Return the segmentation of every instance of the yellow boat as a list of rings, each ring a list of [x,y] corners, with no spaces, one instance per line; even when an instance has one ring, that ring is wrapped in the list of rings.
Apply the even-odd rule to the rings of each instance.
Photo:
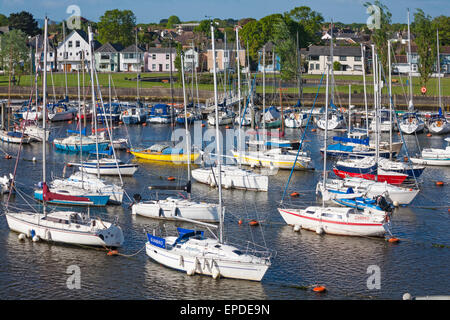
[[[145,149],[131,149],[130,152],[132,154],[137,158],[156,161],[172,162],[179,163],[187,163],[189,158],[187,154],[184,154],[182,149],[177,149],[171,148],[167,146],[161,145],[154,145],[149,148]],[[193,151],[190,155],[190,162],[193,163],[200,155],[200,153],[195,153]]]

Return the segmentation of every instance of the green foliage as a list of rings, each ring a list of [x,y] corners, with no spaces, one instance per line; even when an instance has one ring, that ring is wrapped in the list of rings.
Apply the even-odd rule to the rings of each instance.
[[[181,21],[177,16],[173,15],[168,18],[166,27],[169,28],[173,28],[175,24],[180,24],[181,22]]]
[[[438,29],[439,31],[439,37],[440,45],[443,46],[449,46],[450,44],[450,17],[448,16],[441,15],[433,19],[433,21],[434,29]]]
[[[199,25],[195,27],[193,31],[202,35],[202,36],[206,36],[209,40],[211,37],[211,30],[210,32],[211,21],[209,20],[202,20]],[[223,39],[224,36],[222,32],[219,30],[217,25],[215,23],[214,34],[215,40],[219,39]],[[213,21],[215,22],[214,23],[218,22],[217,19]]]
[[[130,10],[123,10],[113,9],[105,12],[103,16],[100,17],[100,21],[98,23],[98,30],[99,36],[98,38],[101,43],[111,42],[112,43],[121,43],[125,48],[135,42],[135,38],[133,34],[134,29],[136,24],[136,19],[134,13]]]
[[[20,75],[24,74],[29,68],[30,59],[29,58],[29,50],[26,44],[27,40],[27,34],[20,30],[16,29],[4,34],[0,38],[0,66],[11,75],[19,75],[19,84],[20,82]]]
[[[0,14],[0,26],[7,26],[9,24],[8,17],[4,16],[6,15]]]
[[[422,9],[418,9],[414,15],[414,24],[411,26],[415,35],[415,40],[419,57],[419,63],[418,70],[420,74],[421,84],[425,86],[431,76],[436,59],[437,46],[436,31],[432,22],[431,16],[425,14]]]
[[[333,70],[336,71],[341,71],[341,67],[342,67],[341,63],[338,61],[334,61],[333,66]]]
[[[38,24],[31,13],[24,11],[23,11],[19,13],[11,13],[8,19],[9,26],[13,27],[14,29],[18,29],[22,31],[27,35],[29,36],[33,36],[39,33],[40,29],[38,28]]]

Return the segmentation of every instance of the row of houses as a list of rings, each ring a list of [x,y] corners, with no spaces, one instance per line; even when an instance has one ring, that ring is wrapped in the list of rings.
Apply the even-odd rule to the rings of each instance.
[[[178,71],[175,65],[175,61],[177,56],[176,48],[152,47],[146,49],[138,45],[134,44],[124,48],[121,44],[106,43],[102,45],[95,39],[93,45],[96,70],[100,72],[163,72]],[[86,69],[90,66],[91,57],[89,57],[89,43],[87,33],[81,30],[74,30],[57,46],[49,45],[47,56],[47,65],[48,71],[66,71],[68,72]],[[241,66],[245,66],[245,50],[241,49],[237,54],[235,48],[226,47],[222,42],[216,45],[216,67],[219,72],[235,66],[236,57],[239,56],[239,61]],[[205,52],[201,53],[193,48],[184,50],[184,65],[186,70],[192,70],[194,68],[199,71],[213,70],[212,57],[212,49],[210,48]],[[43,67],[43,38],[40,34],[30,40],[30,45],[34,48],[41,67]]]

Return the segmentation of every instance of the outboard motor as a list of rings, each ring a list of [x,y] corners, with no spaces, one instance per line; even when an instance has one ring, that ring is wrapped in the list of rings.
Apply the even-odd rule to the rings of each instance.
[[[393,210],[391,205],[389,204],[384,196],[381,195],[377,197],[377,205],[384,211],[388,212],[392,212]]]

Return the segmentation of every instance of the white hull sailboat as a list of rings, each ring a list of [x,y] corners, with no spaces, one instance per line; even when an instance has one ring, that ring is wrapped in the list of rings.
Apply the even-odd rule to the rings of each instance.
[[[170,197],[160,200],[141,201],[132,205],[132,214],[151,218],[169,220],[174,220],[178,217],[181,217],[194,220],[206,222],[218,222],[219,218],[218,205],[204,202],[197,202],[181,198]]]
[[[258,252],[250,250],[248,242],[247,249],[241,250],[233,245],[229,245],[223,241],[223,214],[221,198],[221,164],[220,157],[218,157],[218,176],[219,202],[218,204],[220,216],[219,231],[219,237],[211,238],[206,238],[202,231],[197,231],[186,229],[178,228],[178,237],[170,236],[163,238],[147,233],[146,252],[149,257],[159,263],[173,269],[185,272],[189,275],[199,274],[204,275],[211,276],[216,279],[220,277],[249,280],[257,281],[261,281],[271,264],[269,255],[265,252]],[[214,63],[214,92],[216,112],[216,118],[218,118],[217,101],[217,83],[215,65]],[[213,25],[211,25],[213,60],[215,60],[214,37]],[[217,228],[217,225],[203,224],[208,228]],[[220,150],[219,143],[219,139],[216,138],[217,150]],[[218,124],[216,120],[216,134],[218,134]],[[183,55],[181,64],[183,67]]]
[[[122,231],[120,227],[105,221],[103,221],[99,218],[91,219],[76,212],[66,211],[56,211],[45,215],[38,213],[31,212],[7,213],[6,217],[9,228],[13,231],[24,234],[29,237],[33,238],[37,236],[39,239],[49,241],[69,244],[73,244],[95,246],[120,247],[124,240]]]
[[[385,195],[392,203],[397,203],[400,205],[407,205],[411,203],[420,191],[419,189],[402,187],[391,185],[385,182],[378,182],[360,178],[346,178],[342,180],[338,179],[327,179],[326,189],[324,190],[322,181],[318,183],[316,189],[316,193],[321,193],[322,197],[325,201],[330,201],[334,199],[341,198],[352,197],[352,195],[357,195],[364,196],[368,198],[374,198],[381,195]]]
[[[97,246],[117,247],[121,246],[124,240],[123,234],[121,228],[114,223],[110,223],[98,218],[92,218],[88,215],[80,214],[76,212],[68,211],[56,211],[49,213],[46,212],[46,203],[48,199],[54,195],[47,193],[48,189],[45,183],[46,175],[46,147],[44,142],[43,147],[43,193],[42,198],[44,202],[43,213],[29,212],[25,211],[17,212],[12,212],[7,208],[5,212],[6,217],[9,228],[13,231],[18,232],[32,238],[34,242],[41,239],[47,241],[71,244]],[[45,114],[46,98],[47,40],[47,31],[48,19],[45,17],[44,34],[44,53],[43,98],[44,112]],[[92,58],[92,41],[93,37],[89,26],[89,37],[91,46],[90,55]],[[43,121],[43,127],[45,131],[45,121]],[[91,66],[94,65],[91,60]]]
[[[284,220],[288,225],[295,226],[321,234],[321,233],[350,236],[373,236],[382,237],[386,231],[384,227],[385,220],[385,216],[381,214],[365,213],[359,213],[352,208],[338,207],[320,207],[308,207],[305,209],[287,209],[279,208],[278,210]]]
[[[226,189],[232,188],[239,189],[261,191],[268,191],[268,175],[261,175],[249,170],[242,169],[235,166],[222,166],[222,186]],[[192,170],[192,177],[198,182],[207,184],[213,187],[217,186],[218,176],[217,166],[213,168],[199,168]]]
[[[253,167],[264,167],[274,169],[283,169],[290,170],[295,163],[295,170],[303,170],[311,168],[311,158],[304,153],[299,156],[296,162],[296,153],[287,152],[279,148],[269,150],[265,151],[241,151],[241,152],[234,150],[231,151],[233,155],[237,162],[243,165],[247,165]]]
[[[450,137],[448,137],[444,140],[448,142],[446,149],[432,148],[424,148],[421,153],[420,157],[410,157],[411,162],[417,164],[433,166],[450,166]]]
[[[129,163],[125,163],[121,160],[110,158],[100,158],[99,160],[93,159],[80,163],[70,163],[71,165],[78,166],[80,171],[90,174],[111,175],[132,176],[138,169],[138,164]]]
[[[157,262],[170,268],[185,272],[190,275],[197,274],[209,276],[216,278],[221,277],[257,281],[261,281],[267,270],[270,266],[270,261],[263,258],[259,258],[241,251],[236,247],[220,243],[217,239],[205,238],[193,232],[191,237],[186,237],[185,234],[177,238],[173,236],[162,238],[156,237],[148,234],[148,241],[146,244],[146,252],[148,256]]]

